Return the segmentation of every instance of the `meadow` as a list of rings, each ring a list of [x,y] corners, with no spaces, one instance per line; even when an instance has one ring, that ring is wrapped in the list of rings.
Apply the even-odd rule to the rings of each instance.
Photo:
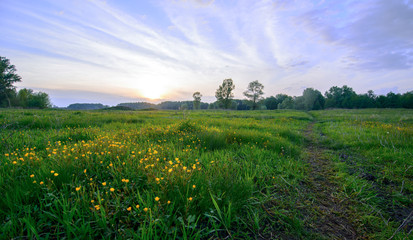
[[[407,239],[412,231],[413,189],[413,110],[392,109],[301,111],[285,110],[263,111],[134,111],[103,110],[83,111],[53,110],[2,110],[0,114],[0,223],[1,239],[191,239],[329,239],[345,236],[335,232],[336,226],[323,230],[324,219],[344,219],[354,237],[365,239]],[[323,210],[322,201],[330,197],[319,194],[328,190],[340,207],[334,211]],[[316,183],[329,187],[312,187]]]

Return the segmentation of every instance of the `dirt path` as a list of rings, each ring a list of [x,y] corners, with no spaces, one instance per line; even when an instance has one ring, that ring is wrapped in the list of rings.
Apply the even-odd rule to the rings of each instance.
[[[312,218],[309,224],[314,231],[322,235],[328,239],[358,239],[357,234],[350,220],[350,211],[347,206],[348,202],[344,199],[338,198],[336,193],[338,189],[337,185],[332,180],[334,173],[332,169],[331,162],[324,154],[325,149],[323,149],[317,141],[313,130],[314,122],[312,122],[305,131],[305,135],[308,141],[307,152],[308,157],[307,160],[310,165],[310,171],[311,171],[309,180],[306,184],[310,195],[314,197],[312,204],[312,206],[309,206],[309,211],[315,213],[316,217]]]

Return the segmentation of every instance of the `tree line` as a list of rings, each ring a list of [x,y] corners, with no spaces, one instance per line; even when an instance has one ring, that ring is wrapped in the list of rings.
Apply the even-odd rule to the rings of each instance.
[[[352,88],[345,85],[341,87],[333,86],[323,94],[318,90],[311,88],[307,88],[303,91],[302,96],[291,96],[284,94],[279,94],[265,98],[262,98],[264,86],[257,80],[249,83],[247,90],[243,93],[247,100],[234,100],[232,91],[235,89],[232,79],[225,79],[216,91],[216,101],[213,108],[219,108],[239,110],[244,110],[269,109],[267,110],[282,109],[313,110],[319,110],[329,108],[344,108],[351,109],[355,108],[359,109],[364,108],[413,108],[413,90],[402,94],[398,94],[391,92],[385,95],[377,95],[371,90],[364,94],[357,94]],[[193,101],[201,101],[199,99]]]
[[[320,110],[328,108],[346,108],[350,109],[355,108],[413,108],[413,91],[407,92],[403,94],[396,94],[391,92],[386,95],[377,95],[371,90],[364,94],[357,94],[352,88],[345,85],[341,87],[333,86],[323,94],[319,91],[312,88],[306,88],[303,92],[302,96],[291,96],[284,94],[279,94],[265,98],[262,98],[264,86],[257,80],[249,83],[246,90],[243,94],[247,99],[234,99],[233,91],[236,87],[231,79],[225,79],[222,84],[218,88],[215,93],[216,101],[212,103],[207,103],[201,102],[202,94],[198,92],[193,93],[193,101],[168,101],[157,104],[144,102],[126,103],[121,103],[116,106],[127,107],[131,109],[154,109],[177,110],[214,109],[249,110],[265,110],[284,109],[309,110]]]
[[[9,59],[0,56],[0,107],[10,107],[33,108],[37,108],[42,109],[51,107],[50,99],[47,93],[41,92],[35,92],[31,89],[24,88],[17,91],[14,84],[21,81],[21,77],[16,73],[16,69],[14,65],[11,65]]]

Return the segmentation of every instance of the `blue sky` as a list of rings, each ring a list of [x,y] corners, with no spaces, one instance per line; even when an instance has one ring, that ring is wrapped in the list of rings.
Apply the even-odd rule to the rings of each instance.
[[[413,1],[407,0],[277,0],[273,1],[249,0],[156,0],[136,1],[116,0],[0,0],[0,55],[9,58],[22,77],[22,82],[16,85],[20,88],[25,87],[48,93],[56,106],[64,106],[77,102],[97,102],[112,105],[122,102],[138,101],[191,100],[193,92],[200,91],[205,102],[215,101],[215,91],[225,78],[233,78],[235,85],[235,98],[241,98],[249,82],[257,80],[264,84],[265,97],[278,94],[301,95],[304,88],[313,87],[323,93],[333,86],[349,85],[358,93],[364,93],[371,89],[378,94],[384,94],[390,91],[401,93],[413,90]]]

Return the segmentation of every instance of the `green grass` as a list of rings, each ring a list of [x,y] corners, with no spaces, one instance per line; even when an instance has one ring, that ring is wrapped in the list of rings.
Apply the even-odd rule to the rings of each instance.
[[[340,194],[355,201],[353,208],[357,214],[355,218],[360,222],[359,231],[372,238],[383,239],[388,239],[396,232],[396,239],[404,239],[413,226],[412,222],[402,225],[403,221],[408,219],[409,215],[413,210],[413,111],[404,109],[370,109],[366,110],[340,110],[316,111],[311,114],[321,121],[316,125],[319,132],[319,140],[327,147],[332,149],[329,153],[330,159],[335,162],[337,170],[336,180],[341,184],[342,190]],[[396,231],[402,224],[401,231]]]
[[[1,238],[125,238],[148,239],[224,239],[267,239],[272,238],[315,239],[320,237],[316,231],[308,227],[310,223],[301,207],[309,203],[300,201],[308,197],[302,183],[308,181],[309,167],[304,159],[306,144],[304,130],[313,121],[317,121],[316,128],[321,142],[326,146],[337,171],[336,179],[342,190],[338,194],[344,198],[355,198],[355,218],[360,220],[359,231],[368,238],[389,238],[402,223],[385,205],[390,202],[404,211],[412,207],[413,110],[343,110],[306,112],[292,111],[121,111],[0,110],[0,192],[0,226]],[[396,232],[396,239],[407,235],[408,228]],[[368,180],[367,174],[374,176],[374,181]]]
[[[309,122],[308,114],[298,112],[247,112],[205,111],[193,112],[159,111],[152,112],[98,111],[59,111],[7,110],[1,113],[3,131],[0,139],[2,143],[0,172],[3,177],[0,181],[0,189],[4,196],[0,201],[0,230],[5,238],[13,238],[23,236],[30,238],[69,238],[85,236],[96,238],[138,238],[147,239],[162,238],[166,239],[181,238],[188,239],[233,237],[243,238],[260,234],[286,234],[295,228],[290,220],[279,223],[276,227],[264,228],[261,224],[295,217],[298,213],[293,209],[288,209],[289,205],[271,207],[279,212],[275,217],[264,212],[261,206],[272,199],[271,192],[275,185],[287,191],[291,191],[291,186],[279,181],[282,176],[294,185],[304,176],[305,170],[299,157],[303,141],[299,131]]]

